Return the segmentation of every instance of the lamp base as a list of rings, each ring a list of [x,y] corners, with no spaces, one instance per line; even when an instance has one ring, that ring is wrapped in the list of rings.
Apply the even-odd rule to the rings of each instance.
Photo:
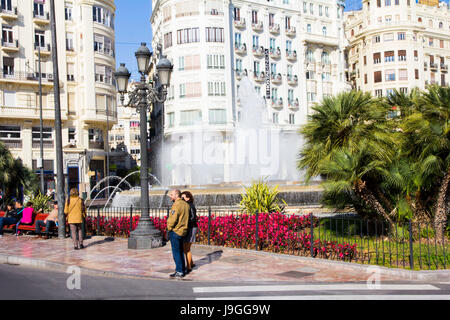
[[[139,250],[151,249],[158,248],[164,246],[164,244],[162,240],[162,238],[150,236],[151,235],[146,235],[148,236],[133,236],[128,239],[128,249]]]

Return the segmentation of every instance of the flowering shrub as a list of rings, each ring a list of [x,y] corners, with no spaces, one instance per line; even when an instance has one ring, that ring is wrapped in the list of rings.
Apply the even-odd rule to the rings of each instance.
[[[308,232],[311,227],[311,219],[309,215],[297,216],[289,216],[279,213],[261,213],[258,219],[258,246],[259,250],[281,253],[311,255],[311,237]],[[240,214],[240,215],[212,216],[210,228],[210,240],[212,245],[249,249],[255,249],[256,215]],[[351,261],[357,255],[357,245],[316,239],[314,243],[313,253],[315,257]],[[123,218],[110,218],[100,217],[100,229],[103,234],[110,236],[129,237],[129,217]],[[206,245],[208,238],[208,216],[199,216],[197,241]],[[167,240],[167,218],[150,217],[156,229],[160,230]],[[95,233],[97,229],[97,218],[86,217],[87,232]],[[136,215],[133,219],[133,230],[135,229],[140,219]],[[314,217],[312,222],[315,229],[318,225],[318,219]]]

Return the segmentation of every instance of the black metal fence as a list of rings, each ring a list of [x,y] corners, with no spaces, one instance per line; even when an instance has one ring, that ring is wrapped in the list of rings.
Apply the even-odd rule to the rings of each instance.
[[[420,224],[411,221],[397,222],[390,225],[382,221],[364,220],[354,215],[319,216],[275,213],[270,214],[264,213],[247,214],[236,210],[228,210],[213,208],[197,209],[198,219],[197,243],[263,251],[311,257],[417,270],[426,270],[447,269],[450,263],[449,233],[440,239],[436,235],[436,227],[431,223]],[[131,231],[136,228],[140,215],[140,208],[112,208],[89,210],[86,220],[86,230],[88,234],[104,235],[118,237],[128,237]],[[169,208],[151,208],[150,215],[156,228],[160,230],[167,239],[166,226]]]

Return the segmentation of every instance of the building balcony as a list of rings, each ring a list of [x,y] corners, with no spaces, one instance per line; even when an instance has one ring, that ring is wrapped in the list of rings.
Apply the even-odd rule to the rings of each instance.
[[[299,107],[299,101],[297,97],[295,100],[293,99],[288,100],[288,108],[292,110],[297,110]]]
[[[253,76],[255,81],[261,83],[265,81],[265,73],[263,72],[254,72]]]
[[[235,52],[238,54],[245,55],[247,53],[246,44],[244,43],[240,44],[242,43],[235,43]]]
[[[10,139],[6,138],[4,139],[0,139],[1,142],[9,149],[21,149],[22,147],[22,140],[18,139]]]
[[[18,11],[17,7],[12,8],[10,9],[4,8],[0,6],[0,17],[4,19],[15,20],[18,18]]]
[[[442,72],[447,73],[448,71],[448,65],[442,64],[440,65],[441,71]]]
[[[355,78],[356,80],[356,71],[352,71],[351,73],[350,71],[350,79],[354,80]]]
[[[290,51],[291,50],[286,50],[286,56],[287,60],[292,61],[296,61],[297,59],[297,55],[296,50]]]
[[[296,86],[298,83],[298,79],[297,75],[291,76],[293,75],[288,75],[287,77],[287,81],[289,85],[294,86]]]
[[[35,53],[38,54],[39,52],[39,47],[40,49],[41,55],[49,56],[51,53],[51,46],[50,44],[46,44],[43,46],[41,46],[37,44],[35,44]]]
[[[272,98],[272,107],[278,109],[284,108],[283,107],[283,100],[281,97],[277,99]]]
[[[237,28],[241,29],[245,29],[246,27],[246,22],[244,18],[242,18],[238,20],[234,20],[234,26]]]
[[[6,52],[18,52],[19,50],[19,44],[18,40],[13,40],[12,42],[6,41],[3,38],[1,42],[2,50],[4,50]]]
[[[325,36],[321,34],[317,34],[307,33],[305,35],[305,40],[307,43],[311,43],[320,44],[326,46],[338,47],[339,45],[339,39],[336,37]]]
[[[52,141],[43,141],[43,148],[46,149],[53,149],[54,147],[54,142]],[[38,140],[33,140],[32,144],[32,148],[35,149],[39,149],[40,147],[40,141]]]
[[[102,141],[96,141],[93,140],[89,141],[89,149],[97,149],[104,150],[104,142]]]
[[[244,77],[248,76],[248,73],[246,69],[244,70],[236,70],[236,78],[237,80],[241,80]]]
[[[424,71],[427,71],[428,65],[428,63],[426,62],[424,62]]]
[[[14,71],[10,72],[6,72],[0,73],[0,82],[4,82],[5,81],[9,82],[13,81],[22,82],[28,82],[32,84],[38,85],[39,75],[39,73],[33,73],[17,71]],[[53,85],[53,74],[50,74],[42,73],[42,84],[45,85]]]
[[[282,82],[282,77],[280,73],[276,74],[272,73],[271,76],[271,82],[274,84],[281,84]]]
[[[290,37],[295,37],[296,33],[296,29],[295,27],[291,27],[287,29],[286,30],[286,35]]]
[[[49,25],[50,23],[50,19],[49,12],[47,12],[42,15],[35,12],[33,12],[33,20],[36,24],[45,25]]]
[[[252,23],[252,27],[253,31],[258,32],[264,31],[263,30],[263,23],[264,22],[260,21],[256,23]]]
[[[273,59],[280,59],[281,57],[281,51],[279,47],[278,46],[275,50],[275,48],[271,48],[270,51],[270,57]]]
[[[274,25],[269,25],[269,32],[272,34],[276,35],[280,33],[280,25],[278,24],[272,24]]]
[[[265,51],[263,47],[262,46],[258,47],[254,46],[252,50],[253,53],[255,57],[260,57],[264,56]]]
[[[438,68],[438,64],[436,63],[430,63],[430,70],[438,71],[437,70]]]

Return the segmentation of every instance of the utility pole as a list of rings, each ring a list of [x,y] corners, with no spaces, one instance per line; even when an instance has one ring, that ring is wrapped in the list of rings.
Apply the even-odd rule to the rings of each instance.
[[[44,178],[44,169],[43,148],[43,118],[42,97],[42,85],[41,64],[41,48],[40,43],[37,43],[38,49],[38,61],[39,83],[39,95],[40,117],[40,160],[38,161],[38,165],[40,165],[40,177],[41,193],[43,194],[45,193]]]
[[[106,177],[109,177],[110,173],[110,156],[109,137],[109,107],[108,100],[106,97],[106,117],[107,121],[106,138]],[[109,192],[110,194],[109,187],[109,179],[106,180],[107,183],[106,188],[107,186],[106,193],[106,198],[109,198]]]
[[[63,159],[62,140],[62,129],[61,114],[60,99],[59,76],[57,46],[56,19],[55,18],[55,5],[54,0],[50,0],[50,17],[52,40],[52,53],[53,73],[54,83],[55,117],[56,154],[57,170],[57,188],[58,210],[58,222],[59,226],[58,231],[58,235],[59,239],[65,239],[65,216],[64,212],[65,202],[65,187]]]

